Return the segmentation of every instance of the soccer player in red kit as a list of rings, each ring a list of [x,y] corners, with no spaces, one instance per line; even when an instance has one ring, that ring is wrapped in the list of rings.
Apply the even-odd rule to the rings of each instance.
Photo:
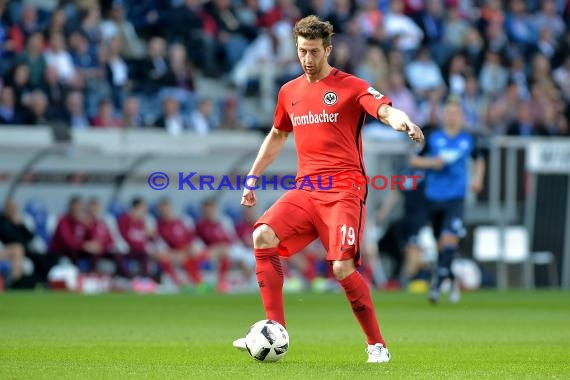
[[[368,363],[389,362],[390,355],[378,324],[368,285],[356,269],[360,264],[360,240],[364,225],[367,185],[361,180],[365,174],[362,151],[361,130],[368,113],[398,131],[406,132],[413,141],[422,142],[423,134],[404,112],[392,107],[389,99],[364,81],[330,66],[328,60],[332,50],[331,40],[333,33],[332,25],[312,15],[297,21],[294,30],[298,55],[304,74],[286,84],[280,89],[274,119],[274,126],[264,141],[250,172],[241,203],[247,207],[257,204],[254,192],[256,180],[275,159],[283,147],[289,133],[293,132],[298,156],[297,188],[286,192],[257,222],[253,235],[257,277],[266,317],[285,325],[282,290],[283,276],[280,258],[293,255],[316,238],[320,238],[327,251],[326,257],[336,279],[340,284],[367,339]],[[332,183],[325,191],[314,185],[331,178],[350,177],[355,179],[349,186]],[[234,340],[234,348],[245,349],[245,338]],[[314,186],[304,186],[307,178]]]

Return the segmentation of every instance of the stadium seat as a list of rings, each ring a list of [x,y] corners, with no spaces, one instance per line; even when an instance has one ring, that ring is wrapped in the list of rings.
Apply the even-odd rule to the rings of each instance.
[[[530,257],[533,266],[542,265],[548,265],[549,273],[548,277],[551,285],[558,286],[558,271],[556,261],[554,255],[550,252],[543,251],[537,252],[531,252],[528,232],[525,226],[509,226],[505,228],[503,245],[501,244],[500,237],[500,229],[496,226],[479,226],[474,229],[473,258],[479,262],[493,262],[497,263],[503,260],[507,264],[524,264]],[[503,257],[500,256],[502,251]]]
[[[200,216],[200,212],[196,205],[192,203],[188,203],[185,208],[184,212],[189,216],[195,221],[199,220]]]
[[[243,211],[241,205],[233,203],[229,203],[224,206],[223,213],[232,219],[233,223],[236,223],[241,219]]]
[[[117,200],[115,200],[110,202],[107,208],[108,212],[112,215],[117,219],[123,214],[127,211],[127,209],[125,205],[121,202]]]
[[[49,245],[53,232],[55,229],[57,221],[55,215],[49,213],[47,206],[39,199],[31,199],[25,204],[24,211],[24,219],[27,225],[31,227],[33,226],[33,232],[40,241],[38,245],[45,250]]]

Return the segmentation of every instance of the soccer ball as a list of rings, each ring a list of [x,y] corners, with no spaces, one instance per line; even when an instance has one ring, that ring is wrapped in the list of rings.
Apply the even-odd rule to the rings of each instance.
[[[277,322],[272,320],[262,320],[252,325],[246,336],[246,347],[250,355],[256,360],[264,362],[275,362],[284,357],[288,350],[289,346],[289,337],[285,328]]]

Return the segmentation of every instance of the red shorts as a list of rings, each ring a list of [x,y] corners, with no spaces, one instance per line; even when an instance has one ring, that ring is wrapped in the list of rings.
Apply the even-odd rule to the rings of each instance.
[[[289,190],[280,199],[261,216],[254,227],[266,224],[273,229],[280,241],[278,249],[281,257],[288,257],[294,255],[316,239],[320,238],[327,252],[326,259],[332,261],[354,259],[356,266],[360,266],[361,261],[360,252],[360,241],[365,223],[365,205],[357,195],[347,192],[326,192],[295,190]]]

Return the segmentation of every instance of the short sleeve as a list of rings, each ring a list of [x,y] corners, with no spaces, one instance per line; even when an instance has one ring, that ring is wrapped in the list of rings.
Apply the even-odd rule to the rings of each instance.
[[[391,100],[385,95],[380,92],[363,80],[359,80],[356,87],[357,94],[356,96],[358,104],[360,105],[362,109],[375,118],[378,118],[378,110],[382,104],[392,105]]]
[[[279,92],[274,117],[274,127],[279,130],[287,132],[291,132],[293,130],[293,126],[290,118],[287,112],[285,104],[285,96],[282,88]]]

